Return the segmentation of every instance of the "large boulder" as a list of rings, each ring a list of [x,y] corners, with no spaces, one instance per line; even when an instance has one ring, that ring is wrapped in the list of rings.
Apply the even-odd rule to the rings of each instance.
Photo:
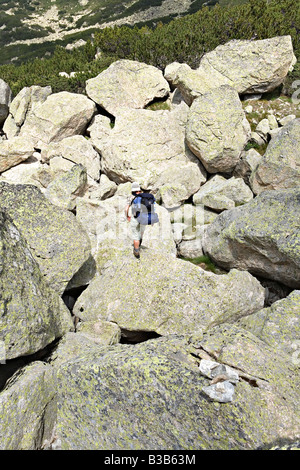
[[[1,304],[0,309],[0,343],[4,342],[6,359],[10,359],[26,355],[32,354],[45,347],[56,339],[60,337],[71,328],[71,318],[69,312],[60,297],[47,285],[36,261],[30,251],[27,242],[12,221],[5,213],[1,211],[0,216],[1,245],[0,252],[1,267],[0,278]]]
[[[47,98],[52,92],[51,86],[42,87],[38,86],[32,86],[30,87],[26,87],[21,90],[12,101],[9,107],[9,115],[3,126],[3,130],[6,134],[8,139],[9,139],[19,134],[21,128],[25,121]]]
[[[250,137],[250,126],[247,120],[244,112],[237,92],[229,86],[225,85],[214,89],[195,99],[190,109],[186,130],[186,138],[187,144],[191,150],[201,161],[208,172],[212,173],[232,171],[238,162],[241,153]]]
[[[162,98],[168,95],[170,91],[168,83],[164,78],[161,71],[155,67],[131,60],[119,60],[110,65],[107,69],[100,73],[97,77],[87,80],[86,85],[86,92],[89,97],[115,117],[123,108],[143,108],[150,102],[157,98]]]
[[[218,81],[231,86],[240,94],[263,93],[271,91],[280,85],[288,73],[296,63],[296,59],[293,52],[293,47],[291,38],[288,34],[287,36],[275,37],[268,39],[252,41],[246,40],[233,40],[225,44],[220,46],[204,55],[197,70],[199,74],[214,82]]]
[[[12,218],[15,224],[22,233],[29,244],[30,248],[40,267],[42,273],[49,284],[60,294],[64,291],[69,281],[89,257],[90,253],[90,242],[84,230],[78,222],[73,214],[50,203],[36,186],[30,185],[12,185],[1,182],[0,187],[0,205]]]
[[[25,136],[21,137],[17,136],[9,140],[5,140],[0,142],[0,173],[4,172],[14,166],[15,166],[31,157],[35,151],[33,141],[29,138]]]
[[[83,136],[81,135],[76,135],[64,138],[59,142],[52,142],[41,151],[41,158],[42,162],[49,162],[52,158],[60,157],[74,164],[81,164],[85,166],[87,171],[87,174],[96,181],[99,181],[100,175],[100,157],[97,151],[93,147],[92,143]]]
[[[41,449],[46,443],[51,441],[56,420],[56,387],[54,370],[50,365],[40,362],[34,362],[15,375],[0,394],[0,411],[1,415],[0,428],[0,450],[34,450]]]
[[[255,194],[259,194],[263,191],[268,190],[276,190],[281,189],[296,188],[300,186],[300,119],[295,119],[280,129],[276,136],[272,138],[261,161],[251,174],[250,179],[251,186]]]
[[[225,275],[217,275],[203,270],[187,262],[155,250],[142,250],[140,260],[138,264],[132,253],[132,249],[121,252],[109,247],[102,252],[98,251],[98,263],[99,275],[95,276],[87,288],[80,296],[74,306],[73,313],[83,321],[92,321],[100,319],[117,323],[121,329],[136,331],[151,331],[161,335],[165,335],[180,332],[190,333],[208,328],[212,325],[224,322],[230,319],[232,321],[257,310],[264,305],[264,289],[257,280],[246,272],[234,270]]]
[[[100,150],[102,157],[101,163],[103,172],[112,180],[118,183],[137,181],[144,190],[160,191],[160,196],[165,207],[174,207],[178,206],[198,190],[206,178],[205,170],[197,159],[185,146],[184,127],[178,118],[176,113],[167,111],[132,110],[121,113],[116,119],[115,125],[108,138],[102,141],[102,146]]]
[[[179,90],[188,106],[189,106],[193,103],[194,99],[206,93],[212,89],[228,83],[221,77],[211,76],[193,69],[186,64],[175,63],[167,65],[165,72],[165,78],[169,81],[172,86]]]
[[[300,249],[299,245],[300,189],[296,189],[276,191],[265,191],[244,206],[222,212],[207,229],[204,244],[204,250],[217,264],[226,269],[234,268],[245,269],[254,274],[281,282],[286,285],[295,288],[299,287],[300,279]]]
[[[79,164],[80,165],[75,165],[67,172],[57,176],[47,187],[44,193],[46,198],[53,204],[66,209],[70,210],[74,210],[76,207],[76,203],[77,197],[83,196],[86,190],[87,184],[87,176],[86,169],[83,165]]]
[[[274,353],[273,349],[245,330],[231,325],[224,325],[204,335],[170,336],[144,342],[135,346],[117,345],[107,348],[99,348],[89,352],[81,351],[76,358],[61,363],[57,371],[58,385],[58,413],[56,434],[63,450],[161,450],[249,450],[267,446],[276,441],[297,439],[299,431],[299,410],[297,406],[299,377],[284,355]],[[239,379],[234,388],[233,402],[221,405],[205,396],[204,391],[211,381],[200,373],[199,364],[203,356],[232,368]]]
[[[247,186],[242,178],[238,178],[232,177],[228,179],[225,178],[220,175],[215,175],[202,186],[198,192],[193,195],[193,203],[197,205],[201,204],[204,206],[217,211],[217,212],[247,203],[253,199],[253,194],[250,188]]]
[[[283,352],[289,357],[291,362],[297,365],[299,364],[300,328],[300,290],[293,290],[287,297],[275,302],[269,307],[261,310],[239,320],[239,325],[249,331],[279,352]]]
[[[53,141],[59,141],[65,138],[78,134],[83,134],[96,111],[96,107],[95,103],[83,95],[63,91],[55,94],[50,94],[44,102],[33,111],[25,121],[19,134],[29,136],[34,140],[36,148],[43,148],[47,144]]]
[[[4,80],[0,79],[0,124],[1,126],[7,117],[9,110],[9,106],[12,98],[12,94],[11,90],[9,86]]]

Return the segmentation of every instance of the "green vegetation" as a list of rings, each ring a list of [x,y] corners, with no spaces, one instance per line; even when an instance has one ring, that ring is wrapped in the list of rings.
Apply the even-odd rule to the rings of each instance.
[[[88,41],[86,45],[72,51],[66,51],[63,45],[57,46],[51,57],[32,60],[20,65],[7,64],[0,67],[0,77],[8,83],[15,95],[21,88],[34,84],[51,86],[54,92],[65,90],[76,92],[84,92],[85,80],[100,73],[115,60],[124,58],[141,61],[155,66],[163,70],[166,65],[174,61],[184,62],[193,67],[197,67],[203,54],[232,39],[262,39],[279,35],[291,35],[296,56],[300,57],[299,27],[300,23],[300,10],[295,0],[253,0],[237,5],[235,1],[223,0],[228,6],[216,5],[212,7],[205,6],[195,13],[174,19],[166,23],[161,22],[154,27],[147,26],[135,27],[125,26],[95,30],[93,42]],[[285,85],[285,91],[291,94],[296,90],[291,87],[292,82],[300,78],[300,65],[298,62]],[[59,72],[80,72],[76,78],[69,79],[59,76]],[[199,0],[192,3],[193,8],[203,2]],[[95,60],[96,51],[101,51],[100,58]],[[63,11],[63,0],[61,6]],[[144,4],[141,0],[140,5]]]
[[[208,256],[205,255],[194,258],[180,258],[186,261],[191,262],[191,263],[201,267],[205,270],[210,271],[216,274],[220,274],[221,270],[217,267],[216,267],[212,261]]]

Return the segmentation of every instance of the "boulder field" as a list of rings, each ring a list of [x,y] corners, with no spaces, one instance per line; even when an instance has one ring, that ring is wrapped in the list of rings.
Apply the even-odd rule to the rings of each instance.
[[[84,95],[66,92],[53,93],[50,87],[28,86],[13,97],[8,84],[0,80],[0,450],[254,450],[296,445],[300,438],[299,390],[300,312],[300,116],[290,107],[282,114],[266,94],[278,89],[296,62],[290,36],[254,41],[231,41],[204,55],[197,70],[180,63],[169,64],[164,71],[137,61],[118,60],[97,76],[87,81]],[[131,232],[124,211],[134,181],[155,195],[159,224],[146,228],[139,261],[133,256]],[[256,125],[252,106],[270,106]]]

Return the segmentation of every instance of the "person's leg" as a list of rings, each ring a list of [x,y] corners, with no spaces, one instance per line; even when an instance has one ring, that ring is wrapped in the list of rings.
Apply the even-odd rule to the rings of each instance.
[[[139,246],[141,247],[144,234],[146,226],[141,226],[140,224],[140,242]]]
[[[141,233],[140,232],[140,225],[136,219],[132,217],[131,220],[131,227],[133,242],[134,248],[133,252],[135,257],[139,258],[140,256],[139,250],[140,244]]]

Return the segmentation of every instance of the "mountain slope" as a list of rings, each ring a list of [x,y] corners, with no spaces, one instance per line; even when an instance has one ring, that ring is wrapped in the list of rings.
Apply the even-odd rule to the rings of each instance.
[[[1,32],[0,43],[3,53],[0,63],[4,63],[24,57],[34,50],[34,55],[41,56],[46,52],[53,49],[53,43],[65,45],[79,39],[89,39],[95,29],[107,26],[153,22],[170,19],[179,15],[183,15],[194,12],[204,4],[205,0],[151,0],[125,0],[121,3],[117,0],[0,0],[0,28]],[[32,48],[31,45],[44,45]]]

